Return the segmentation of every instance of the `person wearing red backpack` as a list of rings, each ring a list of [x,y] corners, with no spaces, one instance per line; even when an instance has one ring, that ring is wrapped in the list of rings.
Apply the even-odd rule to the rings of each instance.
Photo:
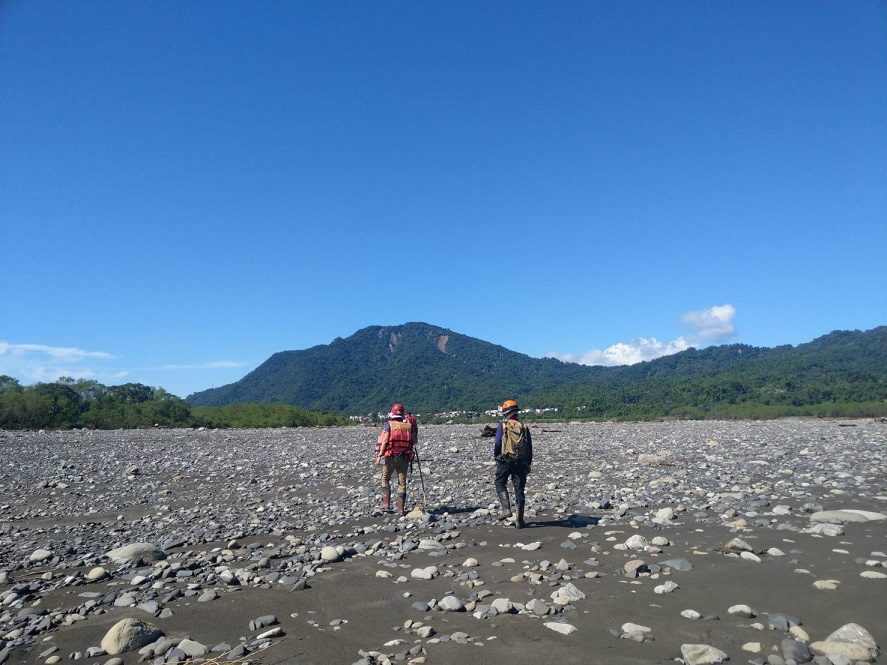
[[[400,516],[406,515],[407,475],[409,465],[413,458],[413,448],[415,441],[414,424],[406,419],[403,404],[395,404],[392,408],[377,440],[375,459],[377,465],[384,464],[381,475],[382,497],[382,507],[386,510],[390,510],[391,490],[390,484],[391,476],[396,472],[398,481],[397,496],[397,511]]]
[[[406,422],[410,422],[414,448],[418,441],[418,422],[416,416],[410,412],[408,412],[405,417]]]
[[[532,461],[532,441],[529,427],[520,422],[518,415],[520,410],[516,401],[508,398],[500,407],[502,418],[496,429],[493,454],[496,461],[495,486],[501,509],[497,519],[504,520],[513,515],[507,485],[510,477],[514,489],[516,509],[515,524],[516,528],[523,528],[524,524],[525,492],[526,478],[530,472]]]

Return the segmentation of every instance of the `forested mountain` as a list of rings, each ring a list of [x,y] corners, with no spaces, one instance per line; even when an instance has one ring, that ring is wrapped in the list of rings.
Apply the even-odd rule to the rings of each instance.
[[[773,414],[786,412],[784,408],[826,404],[871,403],[876,413],[887,400],[887,326],[865,331],[837,331],[796,347],[757,348],[745,345],[728,345],[686,351],[647,362],[621,367],[588,367],[552,359],[536,359],[493,344],[424,323],[409,323],[397,326],[375,326],[362,329],[350,337],[303,350],[277,353],[236,383],[190,395],[187,399],[193,405],[219,406],[245,402],[294,404],[304,408],[360,413],[383,411],[396,399],[421,414],[444,410],[484,410],[493,408],[506,397],[517,397],[525,407],[556,406],[565,412],[584,416],[635,417],[670,416],[697,417],[721,413],[728,416],[760,415],[760,407],[772,407]]]
[[[186,400],[197,405],[221,405],[240,402],[280,402],[303,405],[329,405],[322,407],[359,414],[390,407],[392,398],[407,403],[415,410],[494,408],[501,394],[529,395],[553,389],[568,381],[583,382],[600,373],[602,368],[591,368],[550,359],[535,359],[499,346],[424,323],[409,323],[398,326],[364,328],[347,339],[336,338],[330,345],[320,345],[304,350],[277,353],[236,383],[190,395]]]

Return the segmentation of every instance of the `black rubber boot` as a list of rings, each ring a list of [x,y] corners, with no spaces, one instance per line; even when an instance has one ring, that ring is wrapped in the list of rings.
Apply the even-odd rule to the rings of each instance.
[[[524,502],[519,502],[521,503],[517,503],[517,515],[515,524],[516,528],[520,529],[524,527],[525,524],[524,519]]]
[[[397,512],[401,517],[406,515],[406,493],[400,494],[400,492],[397,496]]]
[[[498,492],[498,496],[500,504],[500,512],[497,516],[497,520],[505,520],[513,515],[511,508],[509,495],[507,491],[502,491]]]
[[[390,504],[391,494],[390,489],[382,489],[382,506],[383,510],[388,511],[390,510]]]

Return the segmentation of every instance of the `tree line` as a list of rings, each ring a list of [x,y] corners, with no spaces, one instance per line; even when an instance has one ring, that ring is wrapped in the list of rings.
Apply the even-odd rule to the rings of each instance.
[[[245,403],[216,407],[194,406],[162,389],[131,383],[115,386],[105,386],[95,381],[63,378],[56,382],[23,386],[10,376],[0,376],[0,429],[19,430],[87,428],[92,429],[123,429],[157,427],[182,428],[237,428],[327,426],[345,425],[351,422],[345,415],[328,411],[313,411],[281,403],[269,404]],[[881,382],[845,385],[843,390],[787,380],[750,391],[741,383],[726,377],[710,377],[706,380],[687,380],[676,387],[664,382],[644,385],[614,384],[590,392],[566,390],[546,397],[546,406],[558,406],[558,411],[539,415],[524,414],[530,420],[617,419],[621,420],[686,419],[766,419],[787,416],[844,417],[887,417],[887,407]],[[443,419],[458,422],[489,421],[493,417]],[[429,413],[421,419],[426,423],[437,422]],[[531,401],[522,403],[526,407],[537,406]]]
[[[22,386],[15,378],[0,375],[0,429],[20,430],[86,428],[91,429],[125,429],[155,427],[205,427],[218,428],[323,426],[347,424],[348,420],[340,414],[321,411],[311,411],[284,404],[238,404],[222,407],[193,407],[184,400],[161,389],[134,383],[112,386],[105,386],[93,380],[77,380],[64,376],[54,383],[38,383],[32,386]]]

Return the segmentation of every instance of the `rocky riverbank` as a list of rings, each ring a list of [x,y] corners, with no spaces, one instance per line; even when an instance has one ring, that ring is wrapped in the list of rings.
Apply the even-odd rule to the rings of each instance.
[[[887,425],[876,421],[775,421],[564,424],[534,427],[536,459],[528,484],[528,527],[521,530],[496,522],[489,442],[475,426],[432,426],[421,428],[421,471],[411,477],[409,504],[416,509],[403,520],[378,510],[371,455],[376,432],[368,428],[214,431],[180,430],[0,433],[0,664],[84,661],[101,665],[216,660],[279,663],[705,663],[730,662],[839,664],[877,661],[887,638]]]

